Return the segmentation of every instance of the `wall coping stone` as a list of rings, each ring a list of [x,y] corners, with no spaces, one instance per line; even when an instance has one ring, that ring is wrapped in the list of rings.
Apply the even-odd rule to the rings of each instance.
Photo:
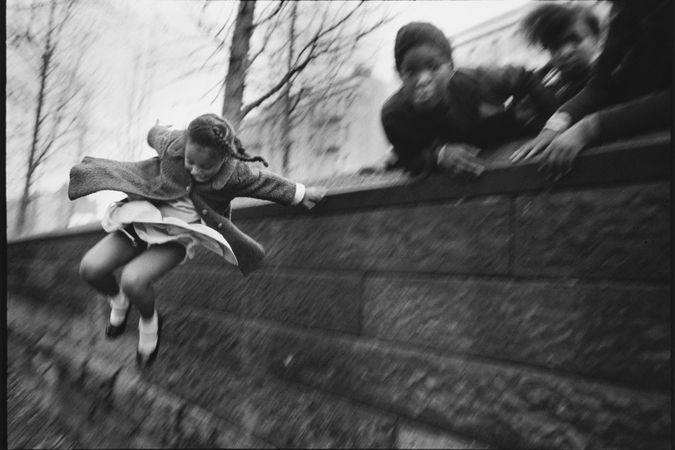
[[[324,202],[309,212],[302,206],[291,207],[260,201],[253,205],[233,207],[233,221],[281,216],[312,215],[378,207],[413,204],[427,202],[536,191],[558,191],[566,189],[623,183],[670,180],[672,176],[672,155],[671,134],[669,130],[644,135],[588,149],[579,158],[574,169],[569,175],[554,183],[540,173],[536,161],[512,165],[508,160],[506,152],[510,153],[514,148],[513,143],[497,149],[488,156],[489,168],[481,177],[471,180],[462,180],[443,174],[435,174],[420,182],[406,178],[382,183],[329,188]],[[76,235],[97,234],[102,232],[99,222],[59,231],[44,233],[8,240],[8,245],[41,240],[55,239]]]

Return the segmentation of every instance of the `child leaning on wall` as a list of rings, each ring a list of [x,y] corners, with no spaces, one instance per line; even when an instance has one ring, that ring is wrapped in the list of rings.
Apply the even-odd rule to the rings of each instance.
[[[386,136],[392,145],[396,161],[393,167],[401,167],[414,175],[423,174],[439,168],[455,174],[468,174],[479,175],[485,168],[477,154],[483,147],[507,142],[516,138],[535,133],[555,108],[555,96],[542,84],[539,75],[522,67],[511,66],[468,69],[454,68],[450,42],[440,29],[429,23],[413,22],[402,27],[397,33],[394,50],[396,66],[403,86],[385,102],[381,112],[381,119]]]
[[[230,203],[235,197],[249,197],[268,200],[287,205],[302,204],[309,209],[322,200],[326,190],[295,183],[273,173],[253,167],[249,163],[258,161],[268,166],[262,158],[248,155],[227,120],[215,114],[205,114],[191,121],[187,130],[172,130],[168,127],[156,125],[148,132],[148,144],[157,151],[158,157],[136,162],[130,162],[88,157],[71,169],[68,195],[71,200],[103,190],[113,190],[126,193],[128,197],[109,206],[102,221],[102,227],[110,233],[85,254],[80,266],[80,274],[95,290],[108,297],[112,308],[105,335],[113,340],[125,330],[130,304],[134,304],[140,311],[137,363],[142,367],[152,364],[158,352],[162,318],[156,311],[153,283],[180,263],[193,257],[196,246],[201,246],[219,255],[246,275],[258,267],[265,254],[262,246],[234,226],[229,219]],[[123,265],[119,285],[112,271]]]
[[[540,75],[545,86],[555,94],[557,104],[561,105],[581,90],[589,80],[593,64],[600,52],[601,30],[600,21],[590,7],[581,5],[572,5],[561,3],[545,3],[535,7],[523,19],[520,24],[520,29],[529,45],[538,47],[549,53],[550,61],[537,71]]]
[[[526,143],[513,154],[511,159],[515,162],[536,158],[542,171],[555,180],[570,172],[579,153],[587,147],[629,136],[670,127],[672,123],[673,46],[673,2],[669,0],[646,0],[638,1],[616,0],[612,5],[608,34],[603,50],[593,68],[590,79],[583,89],[559,108],[546,123],[536,138]]]

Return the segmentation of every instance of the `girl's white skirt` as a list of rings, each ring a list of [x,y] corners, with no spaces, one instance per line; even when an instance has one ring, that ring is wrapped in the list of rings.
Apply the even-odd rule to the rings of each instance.
[[[119,230],[128,235],[124,230],[125,226],[131,224],[139,237],[150,245],[171,242],[178,242],[186,247],[186,256],[185,261],[194,257],[195,247],[199,245],[219,255],[231,264],[238,265],[237,260],[229,244],[220,233],[202,223],[188,223],[175,217],[163,216],[160,210],[150,202],[142,200],[115,202],[109,205],[101,222],[103,229],[107,232]]]

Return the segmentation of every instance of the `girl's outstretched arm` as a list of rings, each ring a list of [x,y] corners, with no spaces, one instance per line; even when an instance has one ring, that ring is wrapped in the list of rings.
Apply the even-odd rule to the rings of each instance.
[[[239,162],[235,171],[225,188],[230,192],[234,192],[237,197],[248,197],[276,202],[285,205],[296,205],[302,203],[308,207],[312,207],[324,196],[317,188],[306,188],[303,184],[293,182],[281,176],[268,171],[252,167],[247,163],[243,162]],[[309,202],[305,204],[305,199]]]

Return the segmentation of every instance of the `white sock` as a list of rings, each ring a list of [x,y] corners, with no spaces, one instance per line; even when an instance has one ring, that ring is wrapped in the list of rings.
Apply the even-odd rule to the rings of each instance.
[[[110,307],[111,305],[110,324],[115,326],[119,326],[124,320],[127,311],[129,307],[129,302],[125,295],[120,291],[116,296],[109,299]]]
[[[156,348],[158,337],[158,318],[157,311],[155,310],[151,319],[146,321],[142,316],[139,320],[139,336],[138,351],[144,355],[149,355]]]

